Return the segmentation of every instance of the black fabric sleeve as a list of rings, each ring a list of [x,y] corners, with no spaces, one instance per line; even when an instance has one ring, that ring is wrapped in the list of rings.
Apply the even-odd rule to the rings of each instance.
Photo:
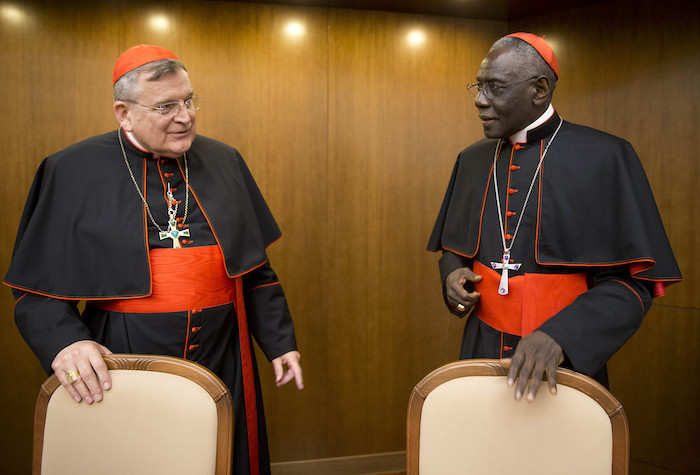
[[[589,375],[595,375],[622,345],[635,333],[652,303],[652,284],[631,278],[627,267],[602,270],[593,275],[593,286],[568,306],[541,325],[538,329],[545,332],[561,345],[568,360],[576,371]]]
[[[24,293],[17,301],[15,307],[15,321],[20,333],[39,360],[43,368],[48,374],[52,373],[51,364],[58,353],[67,346],[77,341],[94,339],[83,322],[77,308],[77,301],[61,300],[30,293]]]
[[[270,361],[286,353],[297,349],[294,327],[282,287],[274,271],[268,262],[243,276],[243,286],[245,294],[245,303],[249,330],[262,350]]]
[[[439,267],[443,297],[445,304],[450,312],[461,318],[465,316],[465,312],[461,312],[449,305],[447,301],[446,292],[446,279],[449,274],[455,270],[466,267],[472,268],[473,260],[448,251],[443,251],[443,254],[439,260]],[[473,287],[467,289],[469,292],[473,291]]]

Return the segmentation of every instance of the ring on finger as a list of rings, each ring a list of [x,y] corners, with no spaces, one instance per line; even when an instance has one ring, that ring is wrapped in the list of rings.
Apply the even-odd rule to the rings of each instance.
[[[460,303],[461,304],[458,304],[456,308],[461,312],[463,312],[465,309],[464,305]]]
[[[66,371],[65,375],[68,380],[70,384],[72,384],[80,380],[80,374],[77,370],[73,371],[72,370],[70,371]]]

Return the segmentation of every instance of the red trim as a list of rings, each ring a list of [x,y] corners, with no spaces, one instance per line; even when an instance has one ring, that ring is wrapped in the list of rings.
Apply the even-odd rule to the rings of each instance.
[[[97,301],[118,299],[138,299],[147,297],[151,294],[128,296],[111,296],[103,297],[69,296],[51,294],[39,291],[35,289],[27,288],[23,287],[3,281],[3,284],[9,287],[26,293],[30,293],[60,300],[76,301],[83,300],[92,300]]]
[[[20,296],[15,302],[13,308],[13,310],[17,308],[16,307],[23,298],[29,294],[26,292]]]
[[[194,189],[190,183],[189,188],[209,226],[216,241],[224,262],[224,267],[229,278],[236,278],[246,274],[258,268],[268,262],[267,259],[260,263],[237,275],[230,275],[225,264],[225,256],[223,252],[223,246],[222,246],[215,229],[210,220],[205,209],[200,202]],[[281,237],[271,243],[266,248],[268,248],[281,239]],[[178,159],[178,167],[183,174],[179,160]]]
[[[618,279],[611,279],[611,281],[619,283],[623,285],[633,292],[638,299],[643,312],[644,310],[644,305],[642,300],[640,296],[630,285],[623,281]]]
[[[513,193],[511,186],[512,172],[509,170],[506,190],[507,190],[504,206],[505,213],[503,229],[503,233],[507,233],[508,225],[508,219],[507,212],[510,208],[510,198]],[[516,146],[511,147],[511,152],[509,162],[509,168],[513,166],[514,154]],[[510,240],[507,236],[504,236],[504,240]],[[519,145],[517,149],[520,149]],[[496,184],[494,181],[494,187]],[[517,190],[514,191],[517,192]]]
[[[148,292],[147,296],[151,296],[153,292],[153,265],[151,261],[149,241],[148,220],[147,214],[148,212],[145,201],[142,205],[142,213],[143,227],[142,229],[144,237],[144,247],[146,252],[148,269],[150,280]],[[143,168],[143,177],[142,186],[144,199],[147,195],[147,171],[148,162],[144,157]],[[94,299],[97,300],[104,300],[102,299]]]
[[[246,291],[246,293],[249,293],[255,290],[266,287],[278,285],[281,285],[280,282],[274,282],[266,284],[265,284],[254,287],[251,288]]]
[[[243,293],[242,278],[238,276],[235,280],[236,295],[235,306],[238,322],[243,384],[246,418],[248,441],[248,449],[250,469],[250,474],[255,475],[259,474],[258,420],[257,415],[256,391],[252,358]]]
[[[185,339],[184,348],[183,359],[187,359],[187,349],[189,345],[189,331],[191,324],[191,318],[192,312],[188,311],[187,314],[187,329]]]

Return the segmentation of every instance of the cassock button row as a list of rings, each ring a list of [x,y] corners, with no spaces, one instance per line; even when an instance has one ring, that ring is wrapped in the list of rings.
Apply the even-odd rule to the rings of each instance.
[[[509,194],[513,194],[518,192],[518,189],[515,189],[509,188],[508,191]]]
[[[505,239],[509,240],[513,238],[513,236],[509,234],[506,234],[505,237]]]
[[[201,330],[201,326],[194,326],[196,327],[192,327],[191,331],[192,333],[196,333]]]
[[[189,345],[188,349],[191,351],[195,349],[200,345],[196,344],[192,344],[194,345]]]
[[[520,166],[515,165],[511,165],[510,169],[511,171],[515,171],[521,168]]]
[[[513,217],[512,216],[516,215],[516,212],[510,211],[510,210],[505,214],[509,217]]]

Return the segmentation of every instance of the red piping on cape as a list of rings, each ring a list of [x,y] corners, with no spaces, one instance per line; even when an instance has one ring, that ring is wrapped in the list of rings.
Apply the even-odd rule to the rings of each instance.
[[[628,265],[632,277],[636,279],[654,283],[654,288],[652,293],[653,297],[660,297],[665,295],[665,288],[673,283],[682,281],[680,279],[670,279],[662,281],[638,276],[638,274],[652,267],[657,263],[653,258],[642,258],[635,260],[630,260],[607,263],[583,263],[561,262],[541,262],[538,256],[541,205],[543,189],[542,182],[543,170],[545,166],[543,162],[539,175],[538,204],[535,227],[535,261],[542,266],[563,266],[593,268],[598,267],[611,267],[615,266]],[[491,177],[493,173],[493,167],[492,165],[489,175],[482,203],[476,249],[473,254],[465,254],[443,246],[442,249],[467,258],[473,259],[480,247],[481,231],[486,201],[490,187]],[[501,152],[503,143],[498,152],[499,157]]]
[[[199,200],[195,191],[190,183],[189,188],[192,194],[207,222],[217,243],[217,245],[222,255],[224,263],[226,262],[222,246],[215,229],[207,213]],[[254,270],[268,262],[268,258],[259,264],[239,274],[235,275],[230,274],[226,265],[224,267],[227,274],[230,278],[236,278],[246,274]],[[280,237],[265,247],[267,249],[280,240],[282,236]],[[181,173],[184,173],[180,164],[179,159],[177,163]]]
[[[246,293],[249,293],[258,289],[271,286],[280,285],[281,285],[280,282],[272,282],[270,283],[269,283],[253,287],[247,290]]]
[[[94,301],[122,299],[139,299],[152,296],[152,283],[149,287],[148,293],[128,296],[119,295],[99,297],[89,296],[69,296],[47,293],[34,289],[11,284],[3,280],[3,284],[20,291],[52,298],[60,300],[90,300]],[[152,265],[150,261],[148,242],[148,236],[147,215],[145,205],[142,205],[144,241],[146,251],[148,271],[152,282]],[[215,230],[204,208],[201,204],[192,186],[189,187],[213,234],[220,252],[224,256],[223,249]],[[246,274],[265,264],[268,260],[267,259],[262,262],[236,275],[231,276],[226,268],[227,275],[232,279]],[[144,175],[143,184],[144,194],[146,191],[146,170],[144,166]],[[281,236],[265,247],[267,249],[283,238]],[[178,160],[178,165],[182,173],[182,171]]]

